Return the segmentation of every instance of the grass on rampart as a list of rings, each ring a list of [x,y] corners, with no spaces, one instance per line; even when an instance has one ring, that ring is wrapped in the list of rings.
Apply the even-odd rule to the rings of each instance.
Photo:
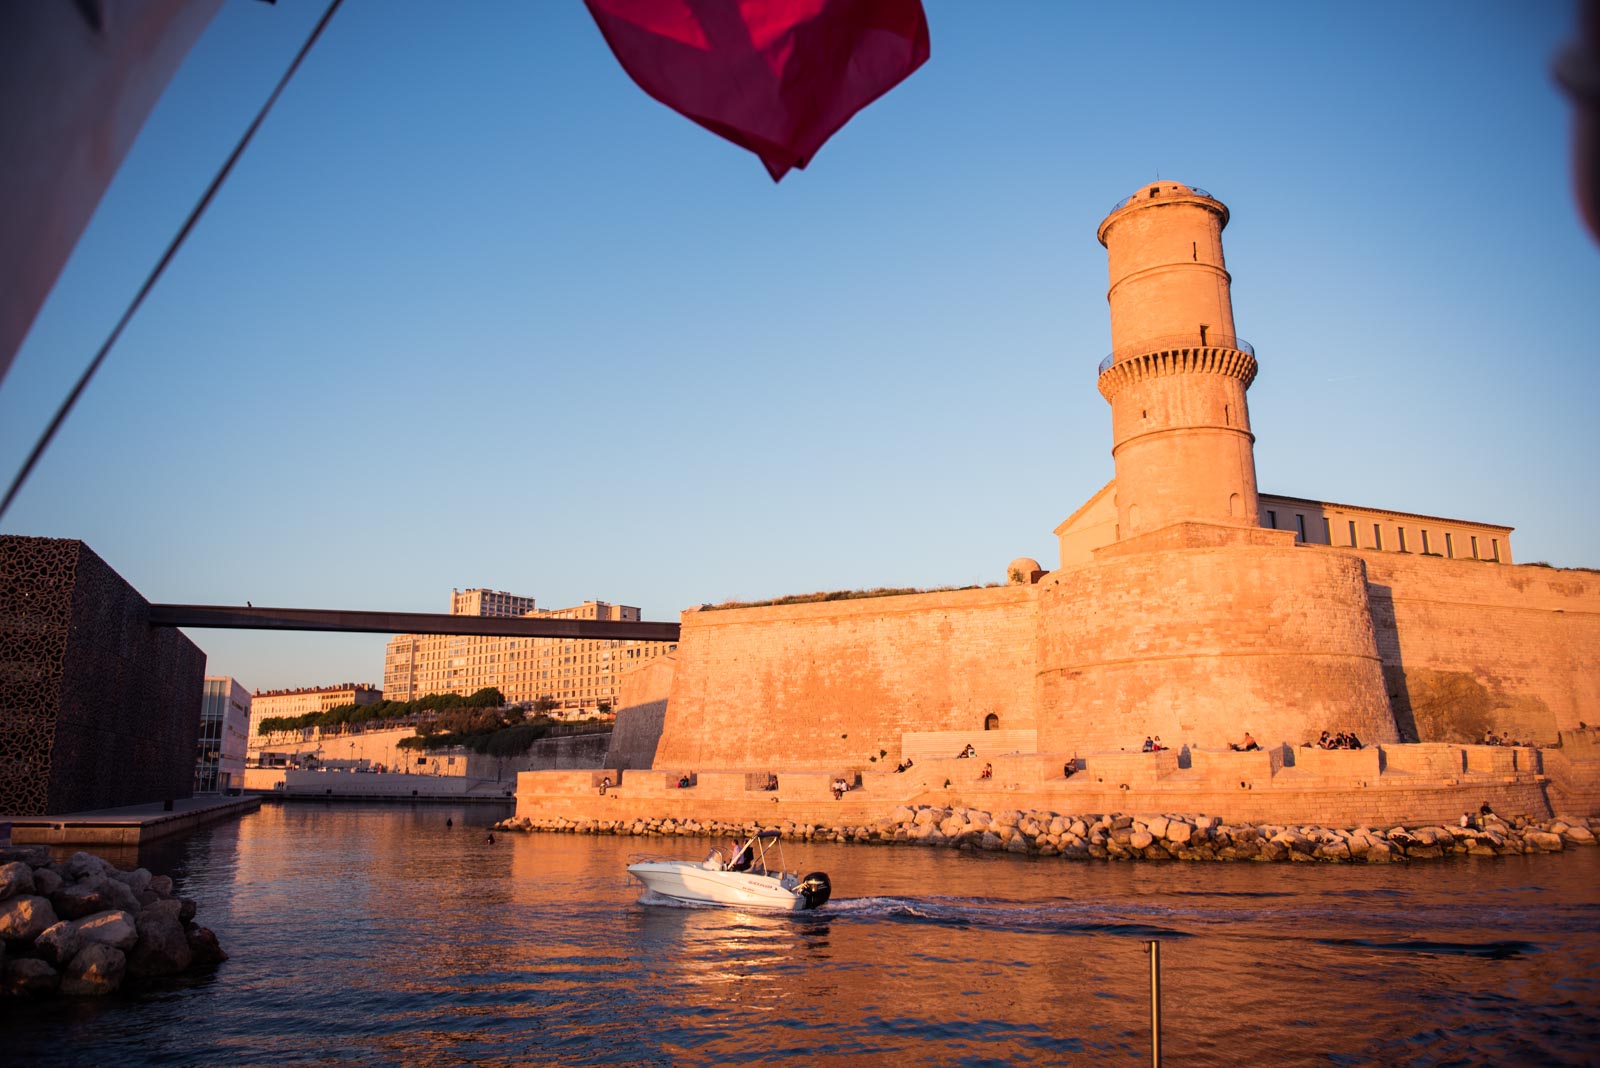
[[[750,601],[727,601],[717,604],[701,605],[701,611],[708,611],[802,604],[849,600],[961,591],[999,587],[1002,583],[989,583],[980,585],[948,586],[925,588],[910,587],[902,588],[879,587],[861,590],[843,590],[791,595],[766,600]]]

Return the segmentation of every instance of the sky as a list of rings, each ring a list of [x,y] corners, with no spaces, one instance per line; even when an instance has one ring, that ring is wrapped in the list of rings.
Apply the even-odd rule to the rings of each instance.
[[[1203,186],[1232,210],[1224,238],[1237,326],[1261,364],[1249,396],[1261,491],[1509,525],[1517,561],[1600,567],[1600,250],[1582,227],[1571,191],[1570,109],[1550,71],[1576,20],[1570,3],[1117,4],[927,2],[933,58],[777,185],[756,159],[650,100],[621,71],[580,2],[348,0],[39,465],[0,532],[82,539],[152,602],[445,612],[452,587],[510,590],[551,609],[600,598],[666,621],[693,604],[835,589],[997,583],[1016,556],[1058,564],[1053,528],[1112,477],[1109,407],[1095,390],[1096,365],[1109,349],[1106,258],[1095,228],[1116,201],[1158,177]],[[321,2],[227,0],[146,123],[0,388],[0,469],[8,480],[322,12]],[[381,681],[384,637],[189,630],[215,673],[260,689]]]

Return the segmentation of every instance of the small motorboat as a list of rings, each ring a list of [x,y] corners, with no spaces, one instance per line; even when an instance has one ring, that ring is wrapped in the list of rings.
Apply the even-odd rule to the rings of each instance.
[[[627,871],[657,895],[692,904],[793,911],[818,908],[828,901],[832,887],[826,872],[812,872],[802,877],[783,868],[779,831],[765,830],[751,836],[726,859],[720,849],[713,849],[704,861],[645,858],[628,865]]]

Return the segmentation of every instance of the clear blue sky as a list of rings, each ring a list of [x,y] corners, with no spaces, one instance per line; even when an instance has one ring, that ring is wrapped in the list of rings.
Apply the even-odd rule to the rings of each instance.
[[[1518,560],[1600,566],[1599,251],[1582,229],[1570,191],[1569,112],[1549,65],[1574,23],[1569,3],[1111,5],[928,3],[933,59],[776,187],[756,160],[646,98],[621,72],[581,4],[349,0],[5,520],[5,532],[82,538],[152,601],[446,611],[451,587],[511,589],[553,608],[595,598],[639,606],[654,620],[696,603],[837,588],[994,582],[1019,554],[1056,566],[1053,528],[1111,476],[1109,410],[1093,386],[1108,340],[1105,258],[1094,229],[1115,200],[1158,176],[1205,186],[1233,210],[1224,238],[1240,334],[1254,342],[1263,369],[1250,395],[1263,491],[1510,524]],[[0,390],[0,461],[8,478],[321,11],[321,2],[228,0],[151,117]],[[192,631],[214,672],[260,688],[381,680],[383,638]]]

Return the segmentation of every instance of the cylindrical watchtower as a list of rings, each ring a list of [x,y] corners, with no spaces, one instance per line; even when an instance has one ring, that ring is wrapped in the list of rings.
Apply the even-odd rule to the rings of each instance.
[[[1118,204],[1099,226],[1097,236],[1108,251],[1113,352],[1101,364],[1097,388],[1112,406],[1119,540],[1186,520],[1246,527],[1259,525],[1253,446],[1245,394],[1258,369],[1251,346],[1235,336],[1230,289],[1220,236],[1229,218],[1228,208],[1201,189],[1170,182],[1149,184]]]

